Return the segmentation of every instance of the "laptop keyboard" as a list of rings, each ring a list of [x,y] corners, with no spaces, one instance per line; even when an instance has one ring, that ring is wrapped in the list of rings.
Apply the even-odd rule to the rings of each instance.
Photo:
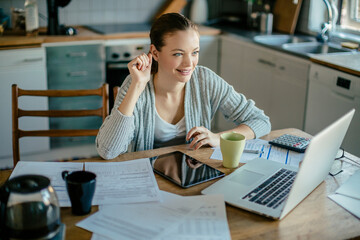
[[[242,199],[272,208],[278,207],[287,197],[296,176],[296,172],[289,170],[285,169],[281,169],[273,175],[268,179],[243,197]]]

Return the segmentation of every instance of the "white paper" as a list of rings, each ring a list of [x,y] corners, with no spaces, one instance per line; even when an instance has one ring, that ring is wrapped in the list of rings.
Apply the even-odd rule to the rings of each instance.
[[[201,203],[201,207],[191,214],[185,216],[184,221],[171,231],[158,238],[163,240],[167,239],[184,240],[198,239],[199,240],[224,240],[231,239],[227,220],[224,200],[222,195],[207,195],[184,197],[161,191],[164,202],[170,201],[174,201],[177,199],[185,199],[191,205]],[[91,240],[111,240],[117,238],[110,238],[94,233]],[[100,211],[104,208],[110,208],[110,205],[100,206]]]
[[[107,162],[103,163],[95,162],[85,162],[85,170],[93,172],[97,175],[95,194],[93,200],[93,205],[110,204],[128,203],[143,202],[160,201],[161,199],[159,190],[149,159],[140,159],[123,162]]]
[[[331,199],[338,204],[357,217],[360,218],[360,189],[359,185],[360,181],[360,170],[359,170],[353,174],[348,180],[337,189],[335,193],[328,196]]]
[[[231,239],[230,232],[228,225],[226,214],[225,204],[224,199],[222,195],[203,195],[201,196],[195,196],[191,197],[192,201],[201,202],[202,204],[201,208],[186,217],[186,220],[173,231],[162,238],[164,240],[168,239],[177,240],[190,240],[194,239],[201,240],[226,240]],[[183,198],[189,198],[188,196]]]
[[[360,219],[360,200],[355,198],[348,197],[340,194],[336,194],[336,193],[328,196],[328,197],[339,205],[346,209],[349,212],[355,216]]]
[[[262,151],[258,154],[248,153],[243,153],[240,160],[241,163],[246,163],[256,158],[261,158],[266,159],[285,164],[298,167],[301,160],[303,159],[304,155],[303,153],[299,153],[282,148],[277,147],[269,144],[268,141],[263,140],[259,139],[255,139],[253,140],[247,140],[245,145],[245,149],[252,150],[258,150]],[[222,156],[221,151],[219,147],[215,148],[214,147],[214,151],[210,158],[213,159],[222,160]]]
[[[336,190],[336,193],[339,194],[350,197],[360,200],[360,170],[359,170],[353,174],[349,179]]]
[[[16,166],[11,175],[10,178],[21,175],[26,174],[36,174],[45,176],[49,178],[52,186],[56,192],[59,201],[60,207],[70,207],[71,205],[70,200],[67,193],[65,182],[62,178],[61,173],[66,170],[70,172],[75,171],[81,171],[83,168],[83,163],[69,162],[37,162],[23,161],[19,161]]]
[[[124,204],[114,205],[108,205],[102,206],[101,210],[75,225],[111,239],[138,240],[147,239],[160,239],[165,234],[174,230],[180,224],[184,221],[186,215],[191,213],[200,208],[201,204],[198,202],[194,202],[189,199],[178,198],[173,200],[160,203]]]

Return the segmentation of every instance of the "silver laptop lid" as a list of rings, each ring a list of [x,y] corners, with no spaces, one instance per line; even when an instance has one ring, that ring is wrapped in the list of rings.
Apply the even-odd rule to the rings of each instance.
[[[302,162],[283,210],[281,214],[280,219],[284,217],[289,212],[294,208],[324,180],[329,173],[337,152],[340,147],[355,112],[355,109],[352,110],[313,137],[306,151]]]

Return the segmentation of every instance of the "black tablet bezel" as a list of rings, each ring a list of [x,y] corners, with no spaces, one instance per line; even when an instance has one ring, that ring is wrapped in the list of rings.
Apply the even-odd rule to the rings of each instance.
[[[153,167],[153,171],[168,180],[183,188],[187,188],[215,179],[225,176],[225,173],[222,172],[212,167],[207,164],[200,161],[180,151],[175,151],[173,152],[172,152],[164,154],[154,157],[150,159],[152,167]],[[182,154],[182,156],[186,156],[185,157],[202,164],[203,165],[208,169],[211,169],[217,173],[216,176],[213,176],[206,179],[199,180],[190,184],[184,185],[180,184],[179,182],[175,180],[170,176],[165,174],[157,169],[155,169],[153,162],[157,160],[156,159],[160,157],[164,157],[172,154]],[[177,159],[177,161],[179,160],[181,159]]]

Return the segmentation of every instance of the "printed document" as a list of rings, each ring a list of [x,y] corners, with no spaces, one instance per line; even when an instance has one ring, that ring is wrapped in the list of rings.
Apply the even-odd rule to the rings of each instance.
[[[16,166],[11,175],[10,178],[21,175],[26,174],[35,174],[42,175],[49,178],[52,186],[56,192],[59,201],[60,207],[70,207],[71,205],[70,200],[67,193],[65,182],[62,178],[61,173],[66,170],[70,172],[75,171],[81,171],[83,168],[83,163],[67,162],[37,162],[23,161],[19,161]]]
[[[97,162],[85,162],[85,170],[93,172],[97,175],[95,192],[92,204],[95,205],[107,204],[130,203],[143,202],[160,201],[161,199],[160,192],[148,157],[143,159],[139,159],[122,162],[107,162],[103,163]]]
[[[261,139],[255,139],[251,140],[247,140],[244,149],[249,150],[257,150],[260,152],[256,154],[243,152],[243,153],[240,159],[240,163],[246,163],[256,158],[262,158],[298,167],[300,162],[304,158],[304,153],[299,153],[282,148],[274,146],[270,144],[266,141]],[[210,158],[213,159],[222,160],[222,156],[221,152],[220,147],[216,147],[218,148],[214,148],[214,151]]]
[[[181,207],[183,201],[191,205],[201,204],[199,208],[191,213],[187,214],[184,212],[178,219],[174,218],[174,221],[171,227],[165,228],[161,234],[156,235],[155,230],[152,235],[148,235],[144,238],[145,234],[138,232],[143,230],[144,226],[153,225],[157,218],[150,218],[147,223],[137,221],[138,217],[134,216],[134,221],[128,222],[126,226],[124,223],[118,223],[122,226],[117,226],[117,231],[123,230],[128,227],[128,233],[131,232],[126,239],[159,239],[163,240],[167,239],[184,240],[190,240],[194,239],[205,240],[226,240],[231,239],[227,220],[224,200],[222,195],[207,195],[184,197],[162,191],[161,191],[164,202],[162,203],[157,203],[157,205],[172,206],[177,208]],[[122,233],[115,234],[110,237],[110,234],[106,233],[104,229],[102,233],[106,235],[100,235],[94,231],[100,232],[100,230],[96,229],[97,224],[93,223],[92,229],[86,228],[87,229],[94,232],[91,240],[106,240],[119,239]],[[105,209],[111,209],[115,206],[107,205],[99,208],[100,213]],[[168,203],[171,202],[178,204],[179,199],[181,201],[178,206]],[[156,205],[156,203],[148,203],[147,206]],[[84,227],[83,223],[80,222],[77,226]],[[122,221],[127,221],[127,218],[121,217]],[[171,225],[168,222],[163,224]],[[159,225],[158,231],[162,231],[161,230]],[[149,210],[146,215],[150,215]],[[90,227],[87,222],[86,227]],[[147,230],[146,234],[151,234]],[[140,204],[131,204],[135,206]],[[151,229],[155,226],[151,226]]]
[[[138,240],[147,239],[161,239],[162,235],[173,230],[184,220],[186,215],[191,213],[200,208],[201,204],[202,203],[184,199],[176,199],[169,201],[165,201],[161,203],[149,203],[127,204],[110,205],[102,206],[101,210],[75,225],[83,228],[110,239]]]
[[[45,176],[51,180],[51,184],[57,194],[59,201],[60,207],[70,207],[71,205],[67,192],[65,182],[62,178],[61,173],[66,170],[70,172],[83,170],[85,164],[85,170],[93,172],[97,175],[95,193],[92,203],[92,205],[124,203],[143,202],[156,202],[161,200],[159,189],[151,166],[148,158],[144,159],[140,159],[123,162],[89,162],[85,163],[75,162],[39,162],[19,161],[12,173],[11,178],[23,174],[37,174]]]

